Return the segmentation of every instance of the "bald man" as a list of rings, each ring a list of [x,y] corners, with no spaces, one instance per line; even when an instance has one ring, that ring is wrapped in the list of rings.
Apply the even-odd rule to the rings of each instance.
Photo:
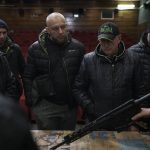
[[[25,68],[24,78],[26,101],[28,106],[30,106],[35,115],[35,118],[39,129],[58,130],[74,130],[76,123],[76,104],[72,95],[72,87],[75,77],[77,73],[84,54],[84,48],[83,44],[78,41],[70,36],[69,32],[67,30],[67,26],[65,18],[63,15],[57,12],[55,12],[48,15],[46,19],[46,26],[43,30],[39,36],[39,40],[32,44],[29,49],[28,54],[27,60],[27,64]]]

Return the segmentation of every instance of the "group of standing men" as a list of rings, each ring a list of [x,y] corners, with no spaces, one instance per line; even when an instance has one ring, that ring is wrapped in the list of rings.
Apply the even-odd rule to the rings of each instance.
[[[7,36],[8,26],[3,20],[0,20],[0,50],[5,52],[1,54],[1,66],[6,65],[5,70],[5,75],[1,70],[0,86],[1,94],[8,95],[14,99],[18,99],[22,90],[14,87],[21,87],[19,80],[22,76],[27,105],[31,108],[35,115],[35,118],[39,129],[62,130],[74,130],[76,125],[76,116],[77,106],[79,105],[84,109],[89,121],[96,119],[99,116],[111,110],[130,99],[136,99],[150,92],[150,26],[143,35],[140,42],[128,49],[125,49],[125,45],[121,39],[121,34],[117,25],[111,22],[108,22],[101,25],[98,30],[98,39],[99,43],[94,51],[85,55],[84,45],[75,39],[71,37],[67,29],[66,20],[62,14],[55,12],[47,16],[46,21],[46,26],[39,35],[38,41],[34,42],[29,48],[26,65],[21,53],[19,46],[13,43],[11,39]],[[149,109],[147,108],[142,108],[142,115],[146,113],[144,116],[150,116]],[[107,129],[112,130],[112,121],[107,125]],[[136,120],[139,115],[135,116],[131,119]],[[7,60],[4,58],[6,53]],[[7,59],[9,63],[8,66]]]

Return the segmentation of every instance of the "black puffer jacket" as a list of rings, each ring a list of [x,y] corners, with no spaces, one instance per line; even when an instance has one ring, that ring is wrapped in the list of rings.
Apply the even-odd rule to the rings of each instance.
[[[125,51],[123,43],[121,41],[120,46],[119,54],[112,59],[110,59],[104,55],[100,50],[100,46],[99,44],[95,51],[85,55],[84,59],[83,59],[79,73],[75,81],[75,84],[73,90],[76,99],[80,105],[84,108],[86,108],[88,104],[94,104],[94,108],[95,114],[103,114],[109,111],[123,103],[128,100],[132,98],[136,98],[142,95],[143,93],[143,87],[141,71],[142,68],[137,55],[135,55],[130,51]]]
[[[148,33],[144,32],[141,37],[141,38],[140,42],[130,47],[129,50],[130,52],[130,50],[138,54],[140,58],[143,65],[144,77],[144,82],[146,93],[149,92],[150,92],[150,47],[147,42],[147,34]]]
[[[64,45],[59,45],[49,39],[48,34],[45,32],[39,36],[39,41],[33,43],[29,49],[27,61],[27,64],[25,68],[24,79],[25,87],[25,91],[27,99],[27,104],[31,106],[36,100],[33,100],[33,96],[31,92],[33,81],[38,77],[45,74],[50,74],[53,84],[55,92],[56,93],[55,98],[53,97],[47,99],[50,99],[48,100],[57,104],[63,104],[68,103],[72,106],[72,101],[70,100],[71,94],[72,85],[75,77],[77,73],[84,54],[84,46],[78,41],[72,38],[68,40],[66,44]],[[47,45],[46,41],[49,40],[48,44]]]
[[[21,80],[24,70],[25,65],[25,61],[23,55],[22,55],[20,46],[18,44],[14,43],[13,42],[9,37],[7,37],[3,46],[0,47],[0,51],[4,52],[6,55],[10,68],[14,75],[16,79],[16,86],[18,90],[18,100],[21,95],[23,90],[21,82]]]
[[[9,65],[5,56],[4,57],[4,53],[0,52],[0,94],[6,96],[13,98],[16,102],[17,100],[17,92],[15,78],[12,73],[10,69]]]

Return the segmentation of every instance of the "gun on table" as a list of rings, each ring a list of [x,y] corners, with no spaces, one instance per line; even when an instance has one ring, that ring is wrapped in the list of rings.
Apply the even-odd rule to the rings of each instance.
[[[126,102],[112,110],[98,117],[98,118],[86,125],[82,128],[72,133],[65,136],[64,137],[62,142],[50,148],[50,150],[54,150],[59,147],[65,144],[69,144],[75,141],[93,131],[99,129],[97,130],[104,129],[118,131],[120,131],[125,127],[132,125],[132,122],[131,117],[140,111],[141,105],[142,104],[149,98],[150,98],[150,93],[148,93],[148,94],[138,99],[134,100],[132,99]],[[112,124],[111,128],[107,127],[108,125]]]

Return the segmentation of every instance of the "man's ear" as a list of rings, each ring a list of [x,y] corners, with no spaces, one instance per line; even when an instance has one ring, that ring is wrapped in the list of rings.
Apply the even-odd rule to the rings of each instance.
[[[118,36],[119,41],[120,39],[120,42],[122,37],[120,33]]]
[[[119,34],[118,36],[117,34],[118,43],[120,43],[122,36],[121,38],[121,34]]]
[[[150,46],[150,33],[148,33],[147,36],[147,41]]]
[[[45,31],[50,34],[51,32],[50,28],[46,27],[45,26]]]

